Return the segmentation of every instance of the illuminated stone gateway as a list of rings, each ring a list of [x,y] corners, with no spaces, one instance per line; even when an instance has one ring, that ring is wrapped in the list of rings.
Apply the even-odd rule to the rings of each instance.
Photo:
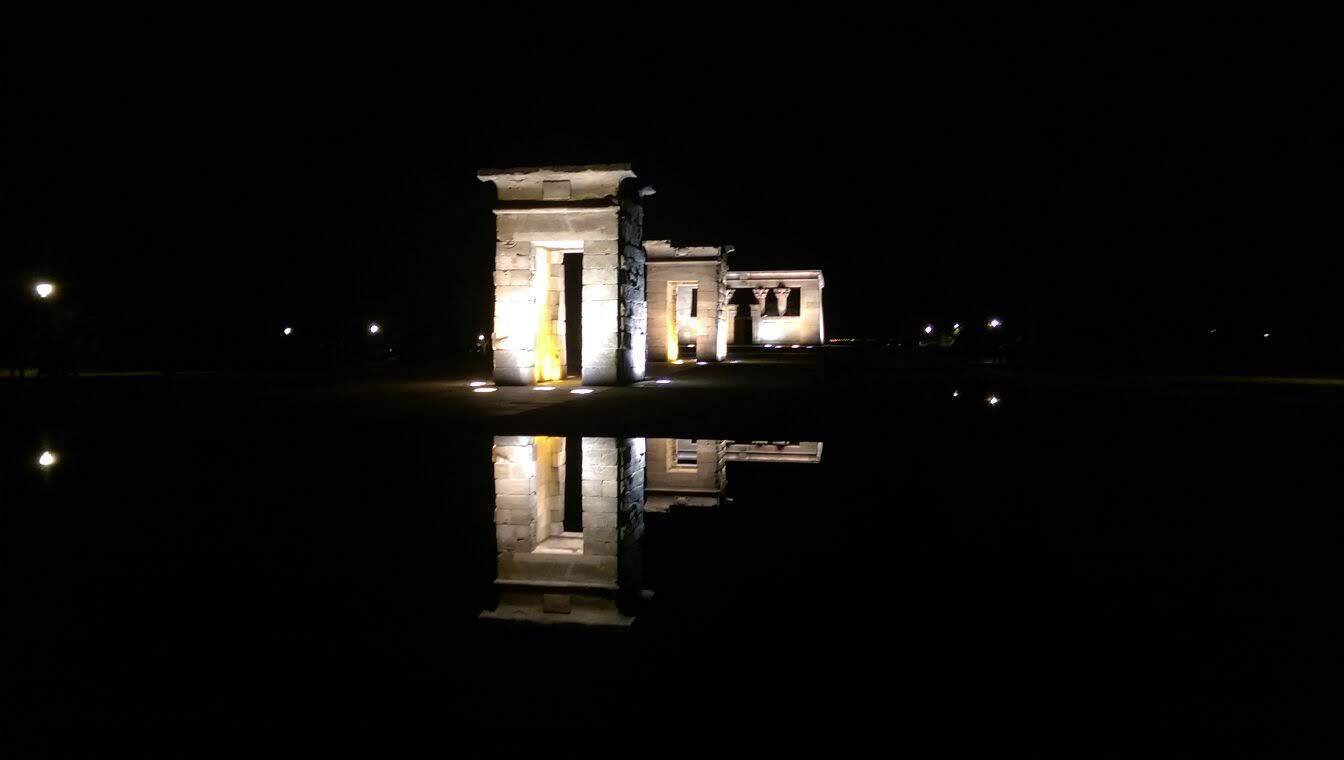
[[[821,345],[824,341],[822,294],[824,280],[819,270],[731,272],[726,262],[732,246],[674,246],[670,241],[644,241],[640,193],[629,164],[480,170],[478,178],[497,186],[494,286],[493,373],[499,385],[532,385],[579,375],[584,385],[616,385],[643,380],[648,359],[672,361],[693,356],[698,361],[723,361],[730,345]]]
[[[638,381],[644,378],[646,336],[645,255],[642,243],[642,210],[630,182],[635,176],[627,164],[598,166],[482,170],[477,177],[497,187],[493,349],[495,382],[502,385],[525,385],[562,379],[574,372],[577,363],[584,385],[612,385]],[[567,305],[582,304],[577,327],[567,316]],[[576,348],[580,357],[568,355]]]

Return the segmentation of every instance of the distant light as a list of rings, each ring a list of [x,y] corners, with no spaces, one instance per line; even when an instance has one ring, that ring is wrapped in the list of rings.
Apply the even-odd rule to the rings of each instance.
[[[998,318],[992,318],[988,323],[988,325],[991,329],[1000,327],[1002,323]]]
[[[661,384],[670,384],[672,381],[669,379],[657,379],[654,383]]]
[[[923,331],[926,334],[930,334],[934,331],[933,325],[929,324],[924,326]]]
[[[583,395],[584,394],[589,394],[593,392],[593,389],[589,388],[575,388],[570,391],[570,393]]]
[[[37,283],[35,287],[36,294],[41,298],[45,299],[52,295],[54,291],[54,285],[48,282]]]
[[[478,334],[478,340],[480,341],[484,341],[485,339],[485,335],[483,334]]]
[[[380,326],[376,323],[371,323],[368,328],[368,332],[371,334],[376,334],[380,332]]]
[[[551,391],[555,390],[555,386],[534,386],[533,389],[535,391]]]
[[[496,391],[498,389],[495,387],[478,387],[474,388],[473,392],[478,393],[491,393]]]
[[[960,325],[959,323],[954,323],[953,328],[953,330],[959,330],[961,326]]]
[[[951,396],[955,398],[959,397],[959,390],[954,390]]]
[[[1001,401],[998,397],[994,395],[990,395],[987,399],[987,403],[991,406],[996,406]]]
[[[57,458],[55,454],[49,450],[42,452],[37,461],[40,466],[44,468],[50,467],[57,462]]]
[[[1217,333],[1217,329],[1216,328],[1208,330],[1208,334],[1213,335]]]
[[[708,362],[706,361],[698,361],[694,363],[698,366],[704,366],[708,364]]]
[[[1271,337],[1271,333],[1269,332],[1265,332],[1262,337],[1267,339]]]
[[[486,386],[490,384],[486,381],[472,381],[469,383],[470,387],[476,388]]]
[[[287,336],[291,335],[293,331],[291,327],[286,327],[282,330],[283,334]]]

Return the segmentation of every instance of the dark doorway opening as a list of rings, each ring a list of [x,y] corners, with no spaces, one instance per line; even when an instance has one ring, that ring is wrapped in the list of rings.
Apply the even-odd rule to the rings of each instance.
[[[581,376],[582,360],[582,331],[581,327],[582,289],[582,274],[583,252],[568,252],[563,255],[564,279],[566,369],[566,376]]]
[[[565,473],[563,531],[577,533],[583,531],[582,518],[582,436],[567,436],[565,443]]]

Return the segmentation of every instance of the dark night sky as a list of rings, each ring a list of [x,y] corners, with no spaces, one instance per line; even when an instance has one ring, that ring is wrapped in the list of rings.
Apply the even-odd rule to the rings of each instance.
[[[925,319],[974,319],[995,312],[1035,326],[1083,325],[1111,335],[1231,322],[1309,325],[1333,318],[1342,273],[1335,215],[1339,205],[1338,63],[1310,41],[1257,21],[1172,23],[1055,19],[962,19],[934,25],[865,20],[776,19],[769,27],[622,19],[621,43],[600,54],[572,44],[563,25],[488,46],[498,20],[422,37],[297,28],[260,34],[209,26],[167,37],[9,31],[5,79],[5,282],[12,293],[40,274],[67,284],[67,301],[118,345],[167,341],[235,355],[283,322],[335,331],[377,317],[409,344],[431,346],[487,329],[492,193],[473,178],[479,166],[628,161],[659,192],[648,204],[649,237],[736,244],[735,268],[817,266],[827,271],[827,329],[833,334],[893,334]]]

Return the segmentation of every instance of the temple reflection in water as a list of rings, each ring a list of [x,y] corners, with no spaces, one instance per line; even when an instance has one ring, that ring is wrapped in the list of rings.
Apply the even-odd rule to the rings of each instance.
[[[645,511],[660,512],[676,507],[715,507],[723,502],[730,462],[820,463],[821,442],[557,436],[495,436],[493,441],[494,523],[497,546],[498,606],[481,614],[488,619],[587,625],[630,625],[643,592],[643,540]]]

